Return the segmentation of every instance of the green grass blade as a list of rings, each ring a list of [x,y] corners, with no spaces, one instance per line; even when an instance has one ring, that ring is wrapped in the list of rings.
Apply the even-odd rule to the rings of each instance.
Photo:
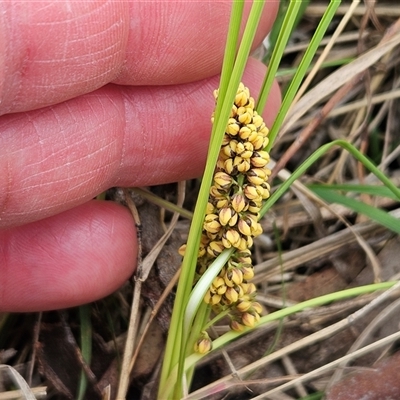
[[[334,203],[341,204],[354,211],[357,213],[360,213],[366,216],[398,234],[400,234],[400,221],[396,218],[389,214],[383,210],[374,207],[352,198],[344,196],[332,190],[324,190],[314,189],[313,191],[320,197],[326,201],[330,203]]]
[[[291,1],[286,13],[278,36],[275,43],[272,54],[267,73],[264,80],[257,103],[256,109],[259,114],[261,114],[265,106],[269,92],[277,72],[282,56],[296,20],[302,2],[296,1]]]
[[[310,43],[291,83],[287,91],[277,116],[269,134],[270,141],[266,148],[267,151],[270,151],[277,136],[283,121],[302,82],[308,68],[331,21],[335,14],[335,13],[341,2],[340,0],[332,0],[329,4],[320,22]],[[264,108],[260,106],[260,111]]]
[[[355,157],[359,161],[383,183],[396,197],[400,199],[400,189],[396,187],[386,175],[381,171],[365,156],[357,149],[354,146],[343,140],[336,140],[322,146],[303,162],[283,184],[278,188],[264,204],[260,212],[260,216],[263,216],[280,198],[290,187],[293,182],[306,172],[307,169],[312,165],[324,154],[335,146],[339,146],[345,149]]]
[[[328,294],[302,302],[286,308],[282,309],[261,317],[256,329],[273,321],[277,321],[306,309],[313,308],[352,297],[354,297],[380,290],[387,290],[399,282],[396,281],[379,283],[347,289],[337,292]],[[227,343],[240,337],[254,329],[255,328],[247,328],[242,332],[229,331],[213,341],[213,351],[219,349]],[[189,368],[202,359],[205,355],[195,353],[187,358],[185,368]]]
[[[399,199],[391,190],[384,186],[378,185],[371,185],[349,184],[334,184],[330,185],[326,184],[312,184],[307,186],[309,189],[315,191],[315,190],[322,191],[326,190],[329,191],[333,190],[347,192],[345,193],[352,192],[360,194],[365,194],[387,198],[398,201]]]
[[[210,287],[214,279],[218,274],[230,258],[233,252],[233,249],[226,249],[221,253],[207,269],[207,270],[201,277],[194,288],[191,294],[185,314],[184,323],[184,329],[188,334],[196,313],[207,291]]]
[[[288,13],[288,7],[290,3],[290,0],[281,0],[280,3],[278,13],[275,22],[269,35],[269,48],[266,55],[263,60],[264,64],[268,64],[271,58],[273,50],[277,45],[279,36],[284,28],[283,22]],[[289,38],[291,36],[294,30],[303,16],[305,11],[309,4],[311,0],[304,0],[300,2],[300,7],[296,15],[295,21],[291,27],[289,34]]]
[[[92,329],[90,313],[91,311],[90,305],[87,304],[79,307],[80,326],[81,344],[81,350],[82,356],[86,363],[90,365],[92,353]],[[84,400],[87,387],[87,379],[86,374],[82,370],[80,377],[78,389],[77,400]]]

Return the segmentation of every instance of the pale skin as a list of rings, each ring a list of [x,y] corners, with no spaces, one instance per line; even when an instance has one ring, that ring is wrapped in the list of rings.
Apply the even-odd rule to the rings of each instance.
[[[63,308],[90,302],[110,294],[135,272],[137,251],[136,232],[130,212],[116,203],[91,200],[98,194],[113,186],[145,186],[199,177],[203,171],[210,132],[210,117],[214,104],[212,92],[217,88],[229,18],[230,2],[204,2],[52,1],[2,1],[0,7],[0,311],[35,311]],[[249,60],[243,80],[256,97],[266,68],[256,60]],[[279,2],[270,0],[266,6],[256,38],[257,45],[270,30]],[[279,89],[275,84],[264,115],[266,123],[271,125],[280,103]]]

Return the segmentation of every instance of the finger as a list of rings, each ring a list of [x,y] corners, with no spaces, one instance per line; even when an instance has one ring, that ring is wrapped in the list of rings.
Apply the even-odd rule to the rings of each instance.
[[[112,186],[143,186],[182,180],[199,176],[203,171],[211,128],[210,118],[214,105],[212,92],[218,85],[218,77],[184,85],[152,88],[108,86],[97,91],[55,106],[27,113],[7,115],[0,118],[0,149],[8,149],[0,158],[0,227],[14,226],[50,216],[83,203]],[[249,64],[243,81],[257,94],[256,88],[262,79],[266,67],[261,64],[252,60]],[[276,114],[280,99],[278,87],[274,86],[266,111],[266,120],[269,125]]]
[[[0,311],[24,312],[65,308],[93,301],[110,294],[122,285],[134,271],[137,251],[136,235],[132,218],[126,209],[112,202],[91,201],[79,207],[53,217],[20,227],[0,232],[0,253],[2,258],[0,265]]]
[[[0,114],[29,110],[60,102],[97,89],[112,81],[119,84],[140,85],[175,84],[198,80],[217,74],[221,67],[231,5],[230,1],[208,3],[194,2],[86,1],[47,1],[28,2],[5,1],[1,3],[0,18]],[[279,3],[271,0],[266,6],[255,41],[257,45],[270,29]],[[250,7],[249,2],[244,9],[247,16]]]

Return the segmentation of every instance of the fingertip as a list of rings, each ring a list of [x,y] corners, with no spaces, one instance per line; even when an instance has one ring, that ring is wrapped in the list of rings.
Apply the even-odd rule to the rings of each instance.
[[[0,232],[0,251],[3,261],[0,267],[2,279],[0,290],[0,311],[25,312],[65,308],[93,301],[108,295],[120,287],[134,272],[137,252],[136,233],[132,218],[128,210],[112,202],[91,201],[73,209],[52,217],[26,225]]]

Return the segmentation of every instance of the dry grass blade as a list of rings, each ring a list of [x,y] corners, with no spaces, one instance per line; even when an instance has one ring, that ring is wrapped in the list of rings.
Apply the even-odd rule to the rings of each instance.
[[[400,8],[396,8],[389,4],[375,4],[374,9],[376,16],[387,17],[400,17]],[[317,16],[321,15],[324,11],[327,5],[315,4],[310,4],[306,11],[306,16]],[[367,10],[367,6],[361,3],[354,12],[353,15],[358,16],[364,16]],[[340,5],[337,10],[337,15],[345,15],[348,11],[348,5]]]
[[[352,62],[342,67],[331,74],[325,79],[304,95],[291,110],[285,122],[282,126],[279,137],[280,138],[291,128],[294,123],[298,120],[312,107],[330,95],[359,74],[375,63],[387,53],[400,44],[400,21],[398,21],[388,29],[386,34],[381,41],[376,47],[362,55]]]
[[[352,15],[359,4],[361,0],[354,0],[349,8],[332,36],[318,59],[302,85],[299,89],[297,94],[293,101],[292,107],[301,98],[318,71],[324,61],[335,43],[340,36]]]
[[[291,251],[263,262],[256,265],[257,273],[256,277],[254,281],[258,283],[268,277],[276,275],[281,273],[281,265],[284,265],[284,270],[288,271],[308,262],[326,257],[331,253],[345,246],[348,246],[356,241],[353,232],[356,232],[366,238],[375,235],[379,232],[383,232],[387,229],[376,223],[372,222],[364,222],[353,226],[351,231],[348,227],[341,231],[302,247]],[[400,208],[390,213],[398,218],[400,217]]]
[[[19,373],[16,369],[8,365],[4,365],[0,365],[0,369],[6,372],[17,388],[18,386],[20,390],[16,393],[18,393],[19,397],[3,397],[6,398],[22,398],[26,400],[37,400],[34,393],[25,380]],[[15,395],[16,392],[12,392],[11,396]]]
[[[396,318],[397,315],[399,315],[400,299],[397,299],[391,303],[391,304],[378,314],[378,315],[367,327],[360,335],[353,344],[349,350],[349,354],[366,345],[367,341],[370,341],[374,331],[381,327],[387,321],[391,318]],[[338,365],[337,369],[330,379],[327,389],[328,389],[341,379],[343,374],[344,369],[348,362],[343,362]]]
[[[171,222],[167,230],[143,261],[142,265],[143,271],[142,276],[142,280],[146,280],[155,261],[160,252],[168,239],[171,235],[176,226],[180,215],[178,212],[174,212]],[[185,182],[178,182],[178,192],[177,207],[182,208],[185,196]]]
[[[385,345],[393,343],[400,338],[400,332],[396,332],[383,339],[381,339],[350,354],[305,374],[304,375],[267,392],[253,398],[253,400],[259,400],[264,399],[271,395],[293,387],[301,382],[306,382],[334,368],[342,363],[349,360],[353,360],[366,354],[378,348],[385,346]]]
[[[12,390],[14,391],[9,391],[2,393],[0,393],[0,400],[23,400],[27,399],[23,397],[23,393],[22,390]],[[36,387],[30,388],[31,391],[35,397],[36,400],[46,399],[48,397],[47,394],[47,387],[43,386],[44,387]]]
[[[141,237],[141,224],[139,214],[134,203],[126,189],[124,192],[126,201],[134,219],[137,231],[138,243],[138,258],[133,297],[129,322],[128,330],[122,362],[121,371],[116,400],[125,400],[129,384],[129,367],[134,348],[135,338],[137,330],[139,317],[138,313],[140,301],[142,278],[142,260]]]

